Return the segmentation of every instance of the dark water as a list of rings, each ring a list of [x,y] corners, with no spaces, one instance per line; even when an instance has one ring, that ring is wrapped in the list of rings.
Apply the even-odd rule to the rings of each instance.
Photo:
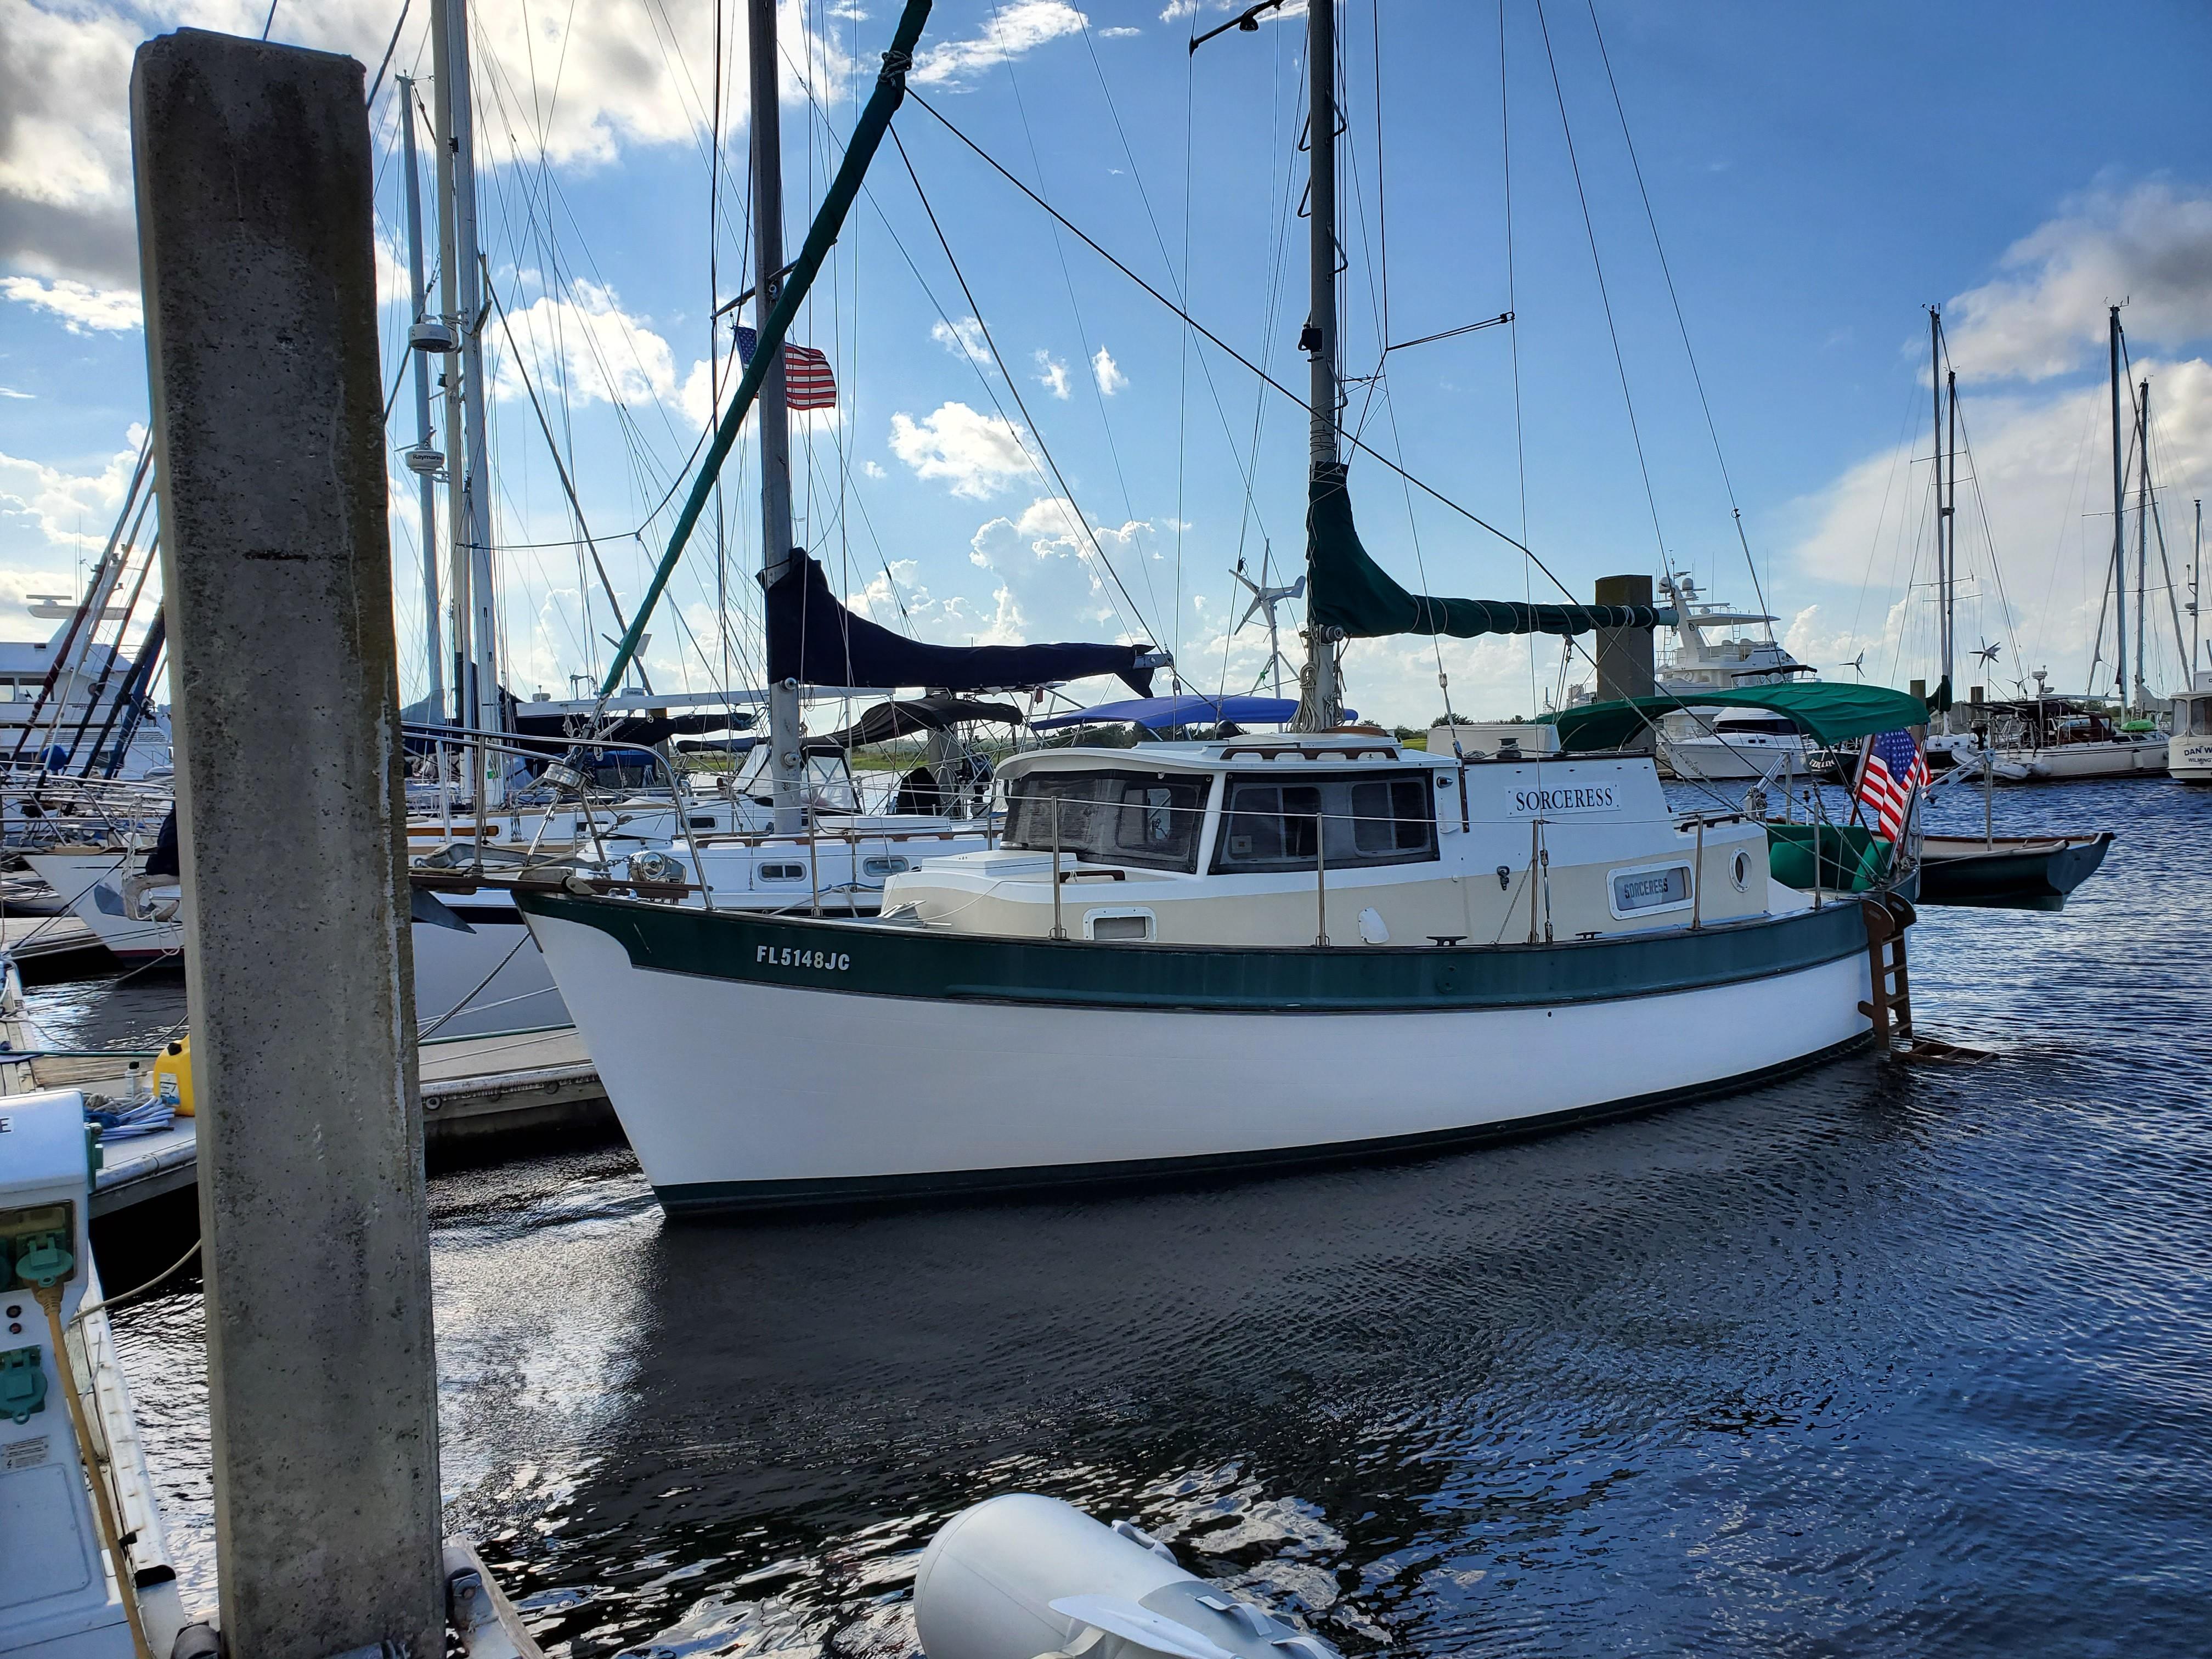
[[[1911,939],[1921,1025],[1996,1054],[1974,1070],[1904,1068],[1864,1058],[1741,1097],[1497,1151],[1217,1188],[747,1227],[667,1227],[620,1149],[440,1176],[431,1181],[449,1524],[474,1534],[554,1652],[908,1654],[915,1554],[947,1514],[995,1492],[1030,1488],[1143,1522],[1198,1569],[1297,1608],[1348,1652],[2199,1655],[2212,1648],[2212,1115],[2205,958],[2212,940],[2212,797],[2161,781],[2011,790],[1999,802],[2008,827],[2106,825],[2121,832],[2105,871],[2060,915],[1929,909]],[[199,1301],[191,1289],[118,1317],[191,1569],[208,1574]],[[745,1040],[701,1036],[701,1069],[744,1068]],[[1978,829],[1980,802],[1963,797],[1942,816]],[[951,1032],[939,1064],[974,1064]]]

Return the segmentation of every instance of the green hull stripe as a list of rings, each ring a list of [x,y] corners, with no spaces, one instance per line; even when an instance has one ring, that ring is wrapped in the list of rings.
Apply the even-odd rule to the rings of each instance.
[[[958,1199],[982,1199],[1066,1188],[1169,1184],[1395,1158],[1408,1158],[1517,1140],[1736,1092],[1820,1066],[1865,1045],[1869,1038],[1862,1036],[1813,1054],[1725,1079],[1529,1118],[1414,1134],[1237,1153],[1096,1164],[825,1179],[684,1183],[654,1188],[656,1198],[671,1216],[680,1218],[837,1206],[873,1206]]]
[[[527,914],[596,927],[623,945],[633,965],[642,970],[840,994],[946,1001],[1255,1013],[1447,1011],[1564,1006],[1672,994],[1797,972],[1864,952],[1867,939],[1859,904],[1845,902],[1784,918],[1673,933],[1529,946],[1267,948],[1061,942],[941,933],[878,924],[697,910],[641,901],[520,891],[517,902]]]

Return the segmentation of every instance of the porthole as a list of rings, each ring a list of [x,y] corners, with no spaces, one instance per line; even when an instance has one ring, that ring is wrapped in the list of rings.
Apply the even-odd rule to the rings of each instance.
[[[1739,892],[1747,890],[1752,867],[1751,856],[1747,850],[1739,849],[1735,854],[1731,861],[1730,873],[1733,884]]]

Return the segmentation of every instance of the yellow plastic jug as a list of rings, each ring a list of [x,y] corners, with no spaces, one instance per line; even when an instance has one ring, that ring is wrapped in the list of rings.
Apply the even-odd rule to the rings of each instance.
[[[168,1043],[163,1053],[155,1059],[152,1070],[155,1095],[158,1100],[171,1106],[178,1116],[189,1117],[194,1115],[194,1097],[190,1058],[189,1036]]]

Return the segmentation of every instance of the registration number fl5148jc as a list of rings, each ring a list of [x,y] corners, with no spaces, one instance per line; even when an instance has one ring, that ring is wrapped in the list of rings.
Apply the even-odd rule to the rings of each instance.
[[[822,971],[844,972],[849,969],[850,958],[848,953],[761,945],[756,947],[756,963],[761,964],[803,968]]]

